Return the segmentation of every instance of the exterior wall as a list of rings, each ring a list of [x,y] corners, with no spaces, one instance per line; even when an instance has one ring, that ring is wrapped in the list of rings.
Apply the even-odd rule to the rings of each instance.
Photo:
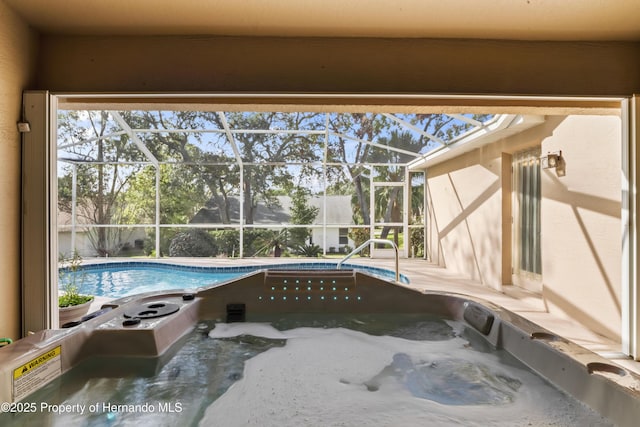
[[[76,250],[81,257],[98,257],[97,253],[92,244],[87,232],[85,231],[78,231],[76,234]],[[71,256],[73,252],[71,243],[72,239],[72,235],[71,231],[58,231],[58,253],[67,256]],[[130,233],[126,233],[125,241],[121,243],[131,248],[135,247],[135,240],[144,240],[146,237],[145,229],[137,228]]]
[[[55,91],[105,92],[194,91],[269,91],[397,93],[580,95],[629,95],[640,90],[640,43],[560,42],[540,42],[476,40],[321,38],[233,37],[163,37],[59,36],[43,36],[37,88]]]
[[[501,181],[502,169],[501,153],[495,144],[487,148],[479,149],[428,169],[427,189],[429,196],[429,238],[428,257],[451,270],[478,281],[494,289],[501,289],[502,281],[501,267],[502,229],[501,215],[502,203]]]
[[[15,339],[20,337],[21,306],[20,295],[20,216],[21,154],[20,136],[15,127],[21,116],[22,90],[32,85],[37,45],[36,35],[0,0],[0,158],[2,162],[2,171],[0,175],[0,192],[2,199],[0,206],[0,254],[0,270],[2,279],[0,283],[0,300],[2,304],[0,311],[0,336]]]
[[[545,123],[522,133],[429,168],[427,172],[428,180],[430,222],[428,226],[429,258],[450,269],[496,289],[511,282],[510,178],[510,154],[534,146],[541,146],[542,154],[561,150],[565,163],[565,175],[557,174],[555,169],[542,170],[541,232],[542,236],[542,296],[550,312],[576,319],[587,327],[612,339],[620,339],[621,303],[621,118],[614,116],[569,116],[565,117],[548,117]]]
[[[59,256],[63,255],[71,258],[73,252],[71,242],[71,232],[62,232],[58,231],[58,252]],[[78,233],[76,236],[76,250],[79,255],[83,257],[88,257],[95,256],[95,251],[93,251],[89,241],[87,237],[82,233]]]
[[[327,253],[331,253],[329,248],[333,248],[335,252],[344,252],[344,246],[349,246],[352,250],[354,247],[354,243],[350,238],[347,245],[343,245],[339,243],[339,228],[331,228],[327,227],[326,244],[326,249]],[[313,244],[317,245],[321,247],[323,246],[324,233],[322,228],[318,228],[312,230],[312,238]]]
[[[541,212],[543,295],[549,311],[567,315],[581,322],[584,326],[611,338],[620,339],[621,311],[621,138],[621,121],[620,117],[571,116],[565,119],[555,118],[559,122],[551,135],[544,139],[541,146],[543,154],[561,150],[566,163],[566,176],[558,176],[553,169],[542,170],[542,197]]]

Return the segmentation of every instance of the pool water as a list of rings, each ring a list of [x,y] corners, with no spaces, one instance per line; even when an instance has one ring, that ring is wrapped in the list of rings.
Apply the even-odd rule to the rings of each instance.
[[[184,269],[172,269],[145,265],[138,267],[129,265],[120,267],[116,266],[108,266],[98,269],[92,268],[62,275],[59,285],[61,289],[75,276],[75,281],[78,285],[78,289],[81,294],[117,298],[152,291],[163,291],[179,289],[194,289],[219,283],[238,277],[247,273],[233,272],[212,272]]]
[[[117,426],[140,425],[172,426],[249,425],[265,426],[374,425],[557,426],[613,425],[596,413],[534,374],[507,353],[493,350],[472,330],[460,323],[432,317],[401,315],[306,316],[271,318],[259,323],[202,323],[197,326],[174,356],[155,373],[148,376],[124,375],[115,378],[100,372],[125,365],[129,361],[94,359],[82,364],[25,400],[69,405],[74,408],[95,406],[95,412],[54,414],[45,413],[4,415],[0,425],[57,425]]]
[[[269,268],[292,269],[335,269],[337,264],[325,263],[301,263],[270,265],[231,267],[200,267],[160,263],[140,262],[118,262],[114,263],[92,264],[80,267],[77,271],[71,272],[60,268],[59,283],[59,289],[63,289],[66,284],[73,282],[78,288],[80,294],[116,298],[153,291],[164,291],[180,289],[193,289],[217,284],[228,281],[261,269]],[[394,272],[379,268],[344,264],[344,268],[352,268],[389,279],[394,278]],[[409,283],[408,277],[401,275],[401,281]]]

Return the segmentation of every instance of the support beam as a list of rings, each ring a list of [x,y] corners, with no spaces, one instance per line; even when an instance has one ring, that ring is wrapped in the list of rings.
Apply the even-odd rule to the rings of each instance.
[[[155,167],[158,168],[159,163],[157,159],[140,139],[137,135],[129,125],[120,114],[119,112],[115,111],[109,111],[109,112],[115,120],[130,137],[136,146]]]
[[[239,187],[240,185],[239,192],[240,201],[239,208],[240,223],[239,236],[239,256],[240,258],[244,257],[244,179],[244,165],[242,157],[224,112],[218,112],[218,114],[229,143],[231,146],[239,168],[240,180]]]
[[[621,293],[622,297],[622,323],[621,327],[622,347],[622,352],[631,356],[635,360],[640,360],[640,287],[638,266],[640,262],[639,244],[640,240],[640,228],[638,222],[640,218],[640,204],[638,200],[638,188],[640,188],[640,174],[638,168],[640,161],[640,150],[636,147],[640,140],[640,96],[636,95],[627,101],[623,101],[622,115],[623,119],[622,182],[622,285]]]
[[[447,143],[443,140],[434,135],[429,133],[424,130],[417,127],[406,121],[399,118],[392,114],[386,113],[383,115],[395,121],[404,127],[411,129],[420,134],[424,136],[429,140],[433,141],[441,145],[447,145]]]
[[[23,98],[24,120],[30,124],[31,131],[22,134],[22,257],[22,334],[58,327],[57,284],[57,248],[57,233],[50,231],[55,229],[57,196],[50,188],[55,185],[55,159],[55,155],[50,155],[53,149],[50,137],[50,112],[49,97],[49,93],[45,91],[24,92]]]

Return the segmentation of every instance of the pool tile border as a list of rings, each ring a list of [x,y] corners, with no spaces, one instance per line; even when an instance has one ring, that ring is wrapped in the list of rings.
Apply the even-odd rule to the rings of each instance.
[[[245,273],[268,269],[306,270],[337,269],[337,263],[327,262],[310,262],[288,263],[260,264],[237,266],[206,266],[186,265],[164,262],[142,261],[117,261],[115,262],[94,263],[81,265],[79,269],[83,271],[92,271],[103,270],[106,268],[121,269],[126,268],[147,268],[151,267],[173,271],[184,271],[218,273]],[[396,275],[393,271],[383,268],[344,263],[342,268],[352,269],[389,279],[393,279]],[[400,274],[400,283],[409,284],[409,279],[405,274]],[[68,271],[70,268],[61,268],[60,271]]]

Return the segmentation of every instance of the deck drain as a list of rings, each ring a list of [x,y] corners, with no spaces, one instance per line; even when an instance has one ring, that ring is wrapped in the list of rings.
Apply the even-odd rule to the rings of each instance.
[[[128,318],[147,319],[162,317],[175,313],[180,309],[180,306],[176,304],[165,302],[158,302],[157,301],[138,305],[124,312],[124,317]]]

